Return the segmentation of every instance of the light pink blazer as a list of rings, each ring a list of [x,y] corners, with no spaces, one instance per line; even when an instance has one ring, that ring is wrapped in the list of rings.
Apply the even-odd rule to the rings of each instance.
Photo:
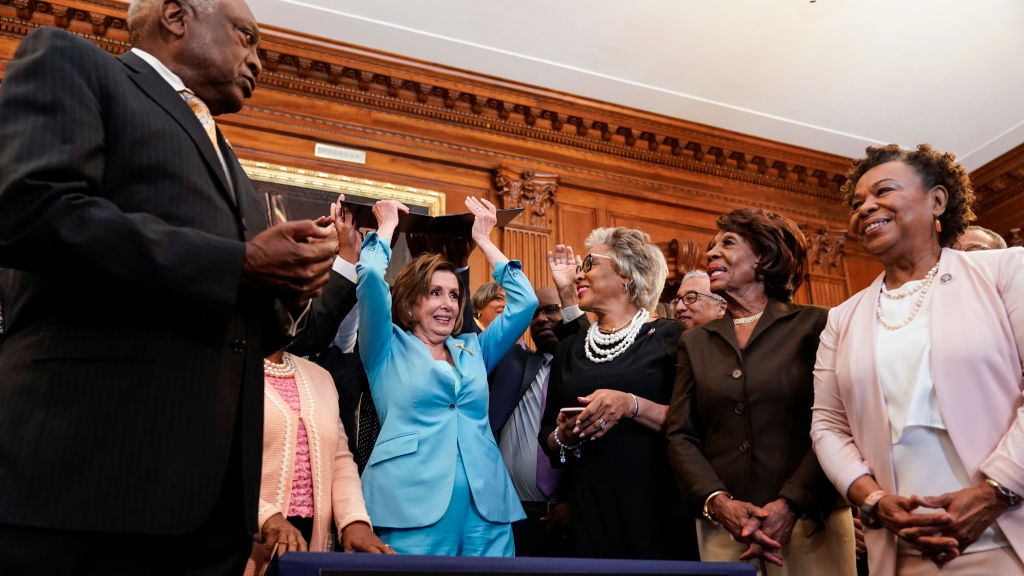
[[[1024,496],[1024,411],[1022,407],[1024,340],[1024,248],[964,253],[944,248],[931,294],[931,371],[940,410],[952,441],[974,485],[989,477]],[[870,473],[886,491],[895,491],[889,425],[884,399],[875,371],[875,310],[882,279],[881,274],[870,286],[830,311],[827,326],[822,333],[815,369],[815,396],[811,432],[814,450],[824,470],[844,497],[856,478]],[[866,531],[871,576],[896,574],[896,535],[882,529]],[[997,521],[1018,556],[1024,559],[1024,507],[1006,511]]]
[[[300,409],[309,444],[314,486],[314,519],[309,551],[330,551],[329,529],[332,518],[339,534],[344,527],[355,521],[370,522],[363,498],[358,469],[348,448],[348,440],[340,419],[337,390],[329,373],[313,362],[291,355],[297,369],[296,378],[300,399]],[[263,461],[258,518],[261,527],[273,514],[287,515],[295,466],[297,418],[286,402],[271,385],[265,386]],[[251,558],[246,573],[252,574],[254,566]]]

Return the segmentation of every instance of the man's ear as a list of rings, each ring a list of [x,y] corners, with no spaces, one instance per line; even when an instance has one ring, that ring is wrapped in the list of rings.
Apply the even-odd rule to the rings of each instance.
[[[160,17],[160,22],[161,28],[165,30],[173,36],[180,37],[185,34],[186,20],[190,15],[188,9],[176,0],[165,0],[161,6]]]

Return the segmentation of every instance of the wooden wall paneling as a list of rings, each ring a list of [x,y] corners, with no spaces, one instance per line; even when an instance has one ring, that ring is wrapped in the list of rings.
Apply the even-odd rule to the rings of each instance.
[[[794,298],[794,302],[830,307],[840,304],[848,297],[845,279],[841,277],[810,274],[807,280]]]
[[[557,197],[551,204],[547,231],[516,225],[496,233],[494,238],[544,273],[530,278],[540,284],[547,278],[546,262],[536,262],[557,241],[582,249],[590,229],[621,222],[647,229],[658,242],[676,253],[667,257],[686,260],[705,234],[714,232],[714,218],[738,206],[764,207],[791,217],[807,230],[845,228],[847,212],[839,203],[838,189],[850,164],[849,159],[694,123],[317,38],[312,38],[266,25],[259,55],[265,67],[254,96],[241,113],[217,119],[241,158],[446,192],[448,212],[460,212],[466,195],[502,198],[493,182],[495,170],[506,169],[521,180],[525,171],[558,176]],[[128,48],[123,16],[128,4],[111,0],[0,0],[0,74],[21,37],[34,27],[53,24],[77,32],[115,54]],[[1018,200],[1024,155],[1023,147],[977,171],[975,183],[983,200],[980,222],[1002,232],[1022,225],[1024,208]],[[849,291],[871,280],[878,268],[854,243],[846,243],[844,264],[826,273],[809,275],[807,299],[834,301],[833,283],[841,277]],[[366,164],[353,164],[315,157],[312,151],[317,142],[365,151]],[[474,256],[473,282],[487,279],[482,257]]]
[[[978,199],[976,212],[978,217],[977,224],[987,227],[1003,235],[1010,245],[1024,246],[1024,169],[1024,143],[1009,152],[971,173],[972,184]]]
[[[856,293],[870,285],[882,271],[882,266],[874,259],[861,250],[855,255],[848,253],[844,260],[844,266],[846,270],[847,290],[848,296]]]

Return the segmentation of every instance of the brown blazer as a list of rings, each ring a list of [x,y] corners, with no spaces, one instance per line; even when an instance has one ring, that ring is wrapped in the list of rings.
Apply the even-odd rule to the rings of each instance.
[[[668,456],[681,490],[698,511],[712,491],[725,490],[736,498],[761,506],[781,496],[794,503],[798,511],[818,520],[835,506],[838,497],[812,452],[809,433],[813,398],[813,368],[820,334],[827,320],[827,311],[821,307],[797,305],[770,300],[745,349],[738,346],[730,315],[682,334],[680,339],[676,382],[667,418]]]

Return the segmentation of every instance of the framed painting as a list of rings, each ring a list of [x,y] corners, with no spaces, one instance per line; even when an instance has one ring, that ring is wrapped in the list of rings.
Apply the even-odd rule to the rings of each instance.
[[[240,160],[241,165],[252,181],[257,190],[264,198],[273,224],[289,220],[312,219],[329,214],[329,205],[337,200],[338,194],[344,193],[348,202],[369,205],[380,199],[395,199],[407,205],[413,213],[431,216],[445,215],[445,193],[315,171],[246,160]]]

